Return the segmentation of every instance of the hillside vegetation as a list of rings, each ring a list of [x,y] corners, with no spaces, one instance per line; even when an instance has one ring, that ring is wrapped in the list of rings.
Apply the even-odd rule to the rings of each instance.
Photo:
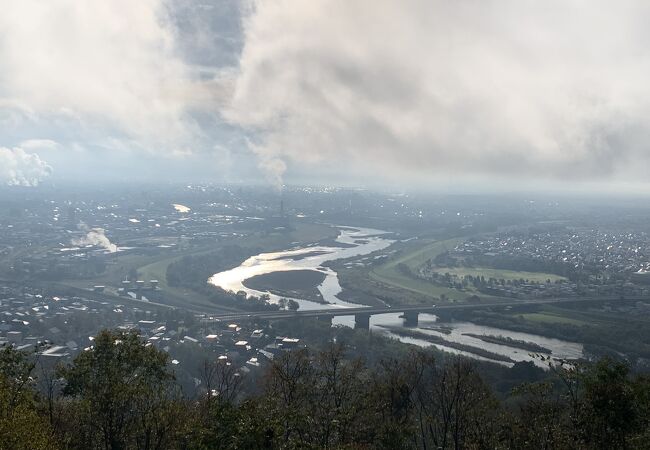
[[[103,331],[95,338],[93,347],[77,356],[69,366],[58,368],[54,377],[37,371],[34,360],[10,347],[0,350],[0,449],[144,449],[525,449],[529,448],[590,449],[647,448],[650,419],[650,377],[630,374],[626,364],[606,359],[592,365],[558,366],[545,382],[522,385],[504,399],[497,397],[470,361],[450,357],[442,365],[427,351],[414,351],[399,358],[389,358],[372,365],[348,355],[348,348],[333,343],[318,352],[301,349],[284,352],[267,364],[261,377],[246,378],[225,361],[205,361],[202,371],[202,391],[196,399],[183,397],[165,353],[145,344],[135,333]]]

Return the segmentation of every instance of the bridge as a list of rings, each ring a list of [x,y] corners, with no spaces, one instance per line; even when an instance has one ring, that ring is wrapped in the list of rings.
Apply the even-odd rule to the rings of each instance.
[[[257,319],[268,320],[279,320],[293,318],[314,318],[331,322],[333,317],[342,316],[355,316],[355,328],[369,329],[371,315],[394,313],[401,313],[406,326],[417,326],[420,313],[434,313],[438,311],[443,311],[469,309],[476,309],[564,303],[618,301],[622,298],[606,297],[581,297],[579,298],[561,298],[473,303],[449,303],[434,305],[401,306],[389,307],[372,307],[368,306],[347,308],[332,306],[328,308],[298,311],[272,311],[238,312],[209,315],[202,320],[205,324],[227,321],[237,321]],[[624,301],[645,300],[650,300],[646,297],[640,298],[625,298]]]

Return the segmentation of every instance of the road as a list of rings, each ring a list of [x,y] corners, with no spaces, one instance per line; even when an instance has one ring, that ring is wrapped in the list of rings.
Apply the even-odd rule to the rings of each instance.
[[[565,303],[619,301],[621,298],[607,297],[583,297],[581,298],[561,298],[481,303],[452,303],[433,305],[424,305],[412,306],[340,308],[333,307],[315,310],[295,311],[271,311],[211,314],[205,319],[209,321],[232,321],[254,319],[274,320],[292,318],[326,317],[345,316],[360,314],[373,315],[377,314],[414,312],[423,313],[430,313],[440,310],[481,309],[486,308],[552,304]],[[650,301],[647,297],[625,298],[625,301]]]
[[[277,320],[292,318],[308,318],[318,317],[323,318],[339,316],[352,316],[357,314],[372,315],[378,314],[415,312],[420,313],[435,313],[435,311],[444,311],[468,309],[477,309],[501,307],[516,307],[520,306],[585,302],[632,301],[639,301],[650,302],[649,297],[602,297],[559,298],[528,300],[518,300],[494,302],[468,303],[448,303],[433,305],[382,307],[361,306],[353,308],[347,308],[337,307],[333,305],[328,308],[300,311],[220,311],[191,308],[184,308],[179,306],[134,299],[130,297],[120,297],[105,293],[99,293],[66,285],[58,285],[78,295],[99,301],[106,301],[116,303],[137,305],[144,308],[167,309],[183,309],[204,316],[204,320],[208,322],[217,321],[237,321],[254,319]],[[48,283],[42,282],[43,285],[57,286],[58,283]]]

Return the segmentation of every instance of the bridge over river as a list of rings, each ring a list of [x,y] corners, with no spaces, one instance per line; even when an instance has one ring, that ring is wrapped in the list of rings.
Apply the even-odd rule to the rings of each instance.
[[[206,323],[229,321],[237,321],[254,319],[277,320],[293,318],[316,318],[329,321],[336,316],[355,316],[355,328],[369,329],[371,315],[394,313],[401,313],[406,326],[417,326],[419,313],[434,313],[438,311],[469,309],[477,309],[565,303],[587,302],[626,301],[650,301],[649,297],[638,297],[621,299],[620,297],[581,297],[579,298],[561,298],[483,302],[477,303],[447,303],[435,305],[402,306],[388,307],[377,307],[363,306],[350,308],[334,307],[301,311],[272,311],[238,312],[210,315],[202,320]]]

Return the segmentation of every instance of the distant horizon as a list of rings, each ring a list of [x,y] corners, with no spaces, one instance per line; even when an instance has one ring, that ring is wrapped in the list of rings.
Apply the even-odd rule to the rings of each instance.
[[[206,187],[213,188],[248,188],[265,191],[269,194],[280,197],[286,192],[304,189],[378,193],[386,195],[396,195],[442,197],[464,196],[482,198],[515,198],[527,200],[580,199],[599,201],[629,201],[650,199],[650,190],[636,189],[616,189],[602,186],[585,188],[575,187],[571,189],[564,187],[553,189],[534,188],[524,189],[510,186],[501,188],[476,185],[472,187],[455,184],[446,186],[418,186],[390,185],[385,183],[381,185],[367,185],[288,182],[279,187],[270,185],[264,180],[243,180],[229,181],[188,179],[184,180],[159,180],[149,179],[139,180],[135,179],[117,180],[110,179],[80,180],[63,179],[59,180],[52,178],[43,181],[36,186],[0,185],[0,192],[33,192],[69,190],[80,192],[87,190],[109,190],[150,189],[157,190]]]

